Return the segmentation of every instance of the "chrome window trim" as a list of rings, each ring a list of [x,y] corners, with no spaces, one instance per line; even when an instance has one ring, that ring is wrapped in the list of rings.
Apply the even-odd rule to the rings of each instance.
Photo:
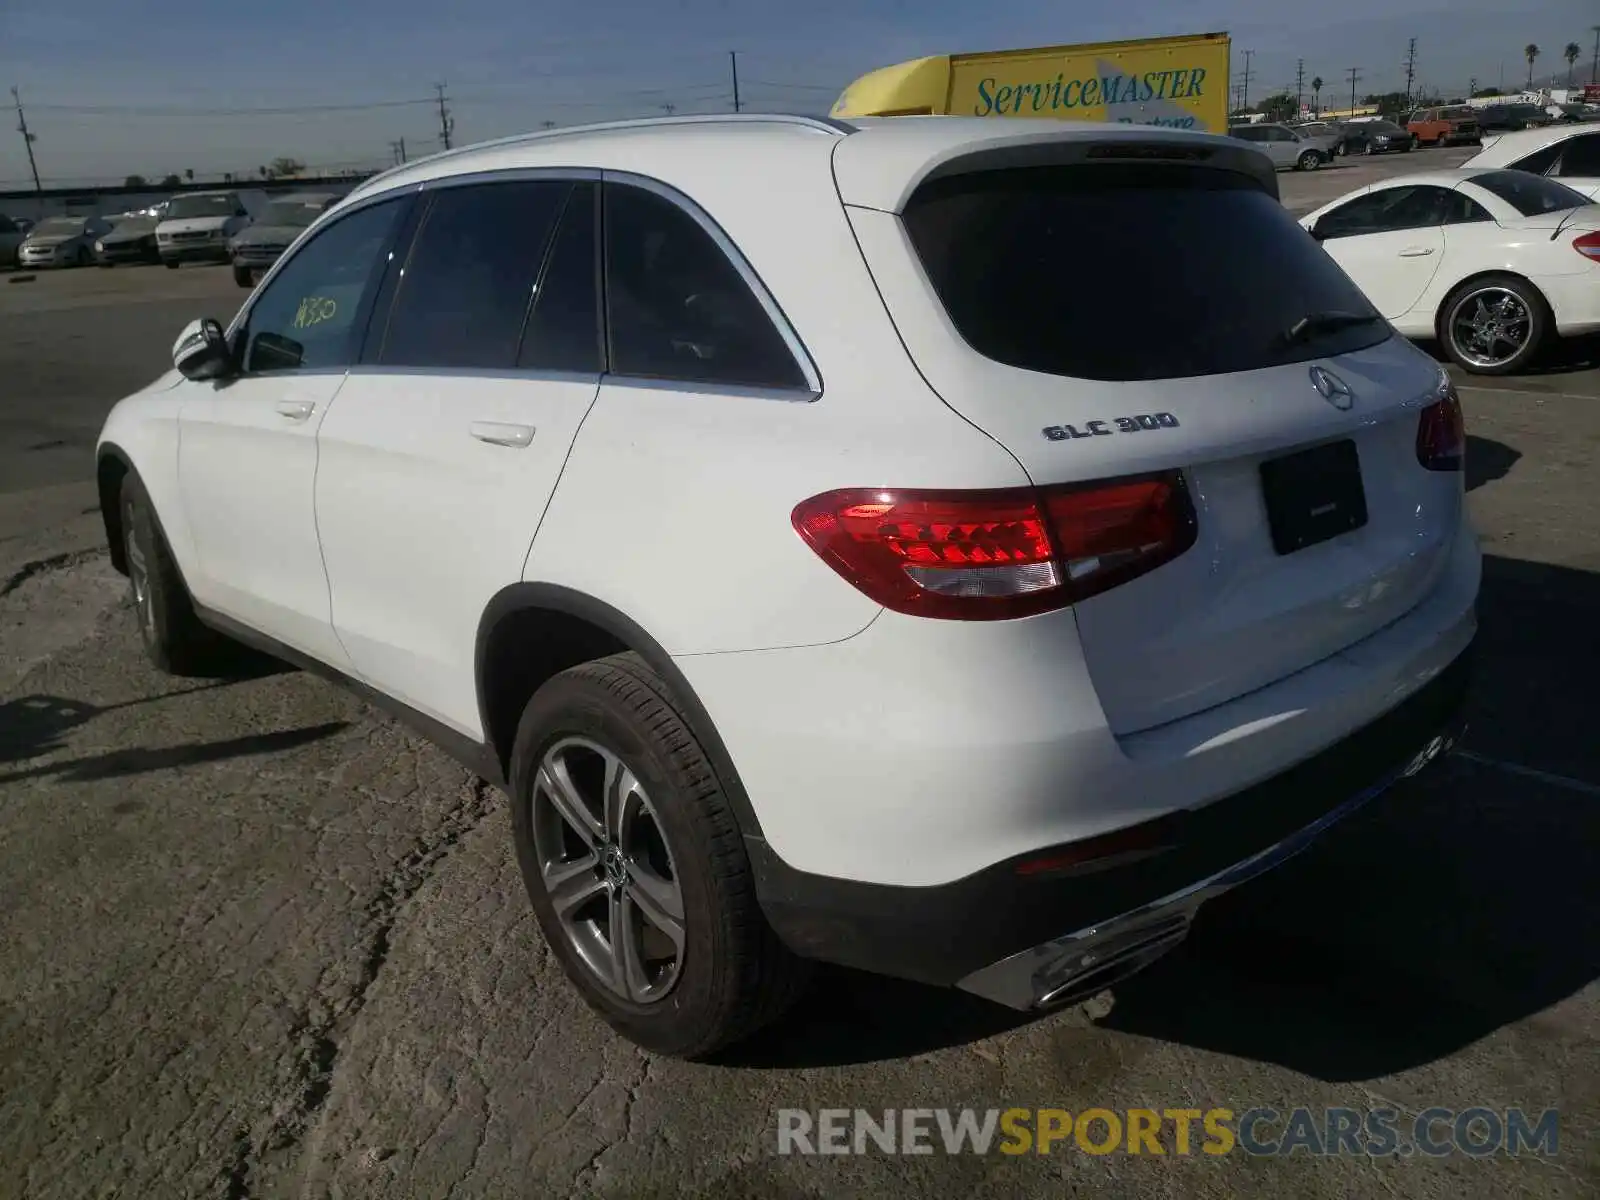
[[[414,378],[468,378],[598,385],[604,377],[600,372],[577,372],[534,368],[526,369],[511,367],[428,367],[389,365],[365,363],[355,365],[348,369],[348,374],[353,377],[392,376]]]
[[[325,211],[314,223],[306,228],[278,257],[249,295],[225,331],[225,338],[231,340],[247,322],[250,313],[267,287],[290,260],[303,250],[304,245],[327,228],[348,216],[380,203],[420,193],[421,185],[409,184],[383,191]],[[392,244],[388,254],[393,254]]]
[[[609,373],[606,378],[617,381],[638,379],[661,384],[680,383],[684,390],[721,390],[734,387],[750,394],[764,393],[767,397],[799,402],[813,402],[822,395],[823,382],[815,362],[771,292],[734,242],[713,218],[693,200],[673,186],[656,179],[631,172],[607,169],[602,172],[602,182],[638,187],[661,198],[679,208],[702,228],[734,267],[757,300],[801,369],[807,385],[804,389],[770,388],[748,385],[719,385],[704,381],[674,380]]]

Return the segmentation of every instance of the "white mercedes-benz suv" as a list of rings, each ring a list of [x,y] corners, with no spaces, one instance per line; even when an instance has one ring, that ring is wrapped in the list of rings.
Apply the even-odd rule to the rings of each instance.
[[[1453,745],[1469,668],[1481,558],[1464,513],[1462,409],[1441,368],[1395,332],[1280,203],[1270,163],[1229,137],[1125,126],[906,117],[856,122],[749,115],[626,123],[521,137],[448,152],[368,180],[299,237],[228,325],[197,320],[174,345],[174,370],[112,410],[98,445],[98,480],[109,544],[156,666],[193,672],[234,638],[344,680],[418,726],[512,798],[517,855],[545,938],[591,1006],[641,1046],[695,1057],[742,1037],[784,1009],[815,959],[961,988],[1030,1011],[1095,993],[1177,944],[1202,901],[1288,857],[1330,824]]]

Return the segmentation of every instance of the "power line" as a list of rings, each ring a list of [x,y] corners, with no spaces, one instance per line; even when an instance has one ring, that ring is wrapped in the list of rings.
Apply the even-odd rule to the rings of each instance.
[[[36,193],[43,193],[33,149],[33,142],[37,139],[35,135],[28,129],[18,87],[12,86],[10,90],[14,100],[18,119],[17,129],[24,141]]]
[[[34,106],[36,110],[100,115],[213,116],[289,115],[293,114],[372,110],[421,105],[432,105],[436,100],[432,97],[359,103],[272,107],[224,108],[187,108],[172,106],[142,106],[39,104]]]

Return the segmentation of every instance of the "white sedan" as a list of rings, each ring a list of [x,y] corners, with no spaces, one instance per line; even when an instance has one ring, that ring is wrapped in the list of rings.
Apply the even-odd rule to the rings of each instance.
[[[1411,338],[1437,338],[1454,361],[1475,374],[1510,374],[1525,368],[1551,339],[1600,331],[1600,205],[1553,179],[1514,170],[1463,169],[1398,176],[1351,193],[1304,217],[1301,222],[1399,332]]]

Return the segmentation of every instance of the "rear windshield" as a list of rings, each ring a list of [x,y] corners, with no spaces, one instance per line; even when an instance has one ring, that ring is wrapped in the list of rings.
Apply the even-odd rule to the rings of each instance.
[[[980,172],[936,180],[917,191],[903,216],[911,241],[953,324],[977,353],[1008,365],[1057,375],[1104,380],[1153,380],[1243,371],[1341,353],[1379,343],[1392,335],[1360,290],[1275,199],[1247,176],[1212,168],[1160,164],[1103,164]],[[1289,338],[1286,332],[1306,315],[1346,313],[1371,321],[1316,323],[1317,332]]]
[[[1567,210],[1590,203],[1588,197],[1553,179],[1518,169],[1491,172],[1474,176],[1471,181],[1510,204],[1525,217]]]

